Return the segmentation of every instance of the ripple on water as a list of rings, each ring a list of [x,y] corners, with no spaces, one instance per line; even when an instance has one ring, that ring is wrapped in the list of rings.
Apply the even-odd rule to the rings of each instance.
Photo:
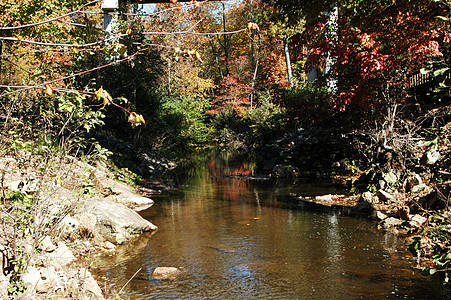
[[[139,240],[119,248],[116,256],[102,258],[98,265],[98,275],[106,276],[111,291],[120,289],[139,268],[144,268],[124,289],[123,299],[360,299],[393,299],[398,298],[421,299],[450,299],[449,292],[437,281],[424,277],[413,271],[410,257],[400,248],[403,243],[394,236],[378,232],[374,224],[365,220],[339,216],[335,214],[324,214],[274,207],[281,201],[268,181],[261,185],[257,182],[237,185],[234,179],[215,180],[207,176],[198,178],[190,183],[184,196],[160,197],[154,206],[142,215],[161,228],[153,235],[145,235]],[[155,280],[150,276],[157,266],[182,267],[183,273],[171,280]],[[237,186],[242,190],[235,192]]]

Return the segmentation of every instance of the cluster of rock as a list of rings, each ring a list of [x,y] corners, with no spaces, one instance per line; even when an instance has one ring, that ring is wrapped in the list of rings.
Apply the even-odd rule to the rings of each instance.
[[[64,242],[60,241],[55,245],[49,236],[46,236],[38,247],[41,252],[37,255],[33,256],[32,260],[22,276],[23,283],[27,289],[26,293],[17,298],[22,299],[44,298],[65,297],[80,297],[81,294],[83,299],[103,299],[104,297],[98,284],[88,269],[82,267],[78,268],[72,266],[76,259],[72,251],[68,248]]]
[[[312,209],[324,211],[336,210],[342,214],[351,215],[362,215],[370,217],[378,221],[379,228],[383,230],[398,234],[410,234],[416,232],[427,223],[428,218],[421,214],[421,208],[436,208],[444,203],[443,202],[436,190],[424,184],[420,176],[416,174],[412,174],[406,178],[403,184],[403,192],[389,188],[397,183],[396,175],[393,173],[387,173],[382,176],[383,180],[379,184],[384,187],[374,192],[367,191],[355,196],[335,195],[327,195],[312,197],[297,197],[301,205]],[[406,192],[409,193],[407,198]]]
[[[354,137],[346,135],[337,135],[335,131],[318,128],[312,128],[310,129],[301,129],[297,132],[293,133],[289,133],[278,139],[262,146],[261,149],[257,149],[257,158],[259,170],[263,172],[269,172],[273,178],[319,177],[325,177],[330,176],[332,172],[338,172],[343,169],[349,170],[353,157],[357,157],[355,149],[351,146],[354,144]]]
[[[176,167],[175,163],[165,158],[157,156],[142,149],[136,149],[130,142],[121,140],[115,137],[106,135],[93,134],[96,140],[105,148],[113,153],[112,158],[117,164],[125,166],[133,172],[142,176],[145,178],[155,178]]]
[[[425,216],[418,214],[422,211],[442,209],[447,205],[440,193],[444,191],[451,190],[449,182],[435,184],[433,188],[423,182],[422,178],[429,178],[429,169],[438,169],[438,165],[446,160],[437,146],[418,147],[419,152],[411,155],[417,155],[417,168],[420,174],[393,166],[396,162],[395,154],[388,148],[381,151],[372,166],[364,166],[359,159],[362,155],[356,152],[356,145],[364,145],[365,137],[361,137],[356,134],[338,134],[332,129],[311,128],[293,133],[286,134],[281,138],[263,146],[258,158],[260,170],[271,173],[272,178],[289,178],[306,177],[310,178],[329,177],[342,174],[345,176],[334,176],[341,180],[345,178],[347,187],[355,192],[364,191],[359,197],[351,197],[327,195],[316,197],[300,197],[302,205],[315,209],[333,209],[352,214],[369,214],[380,220],[380,228],[395,232],[413,232],[428,221]],[[370,167],[368,171],[362,173],[359,168]]]
[[[154,202],[150,199],[139,195],[128,186],[111,178],[111,174],[88,165],[74,160],[71,165],[72,171],[89,182],[93,189],[89,195],[84,195],[79,192],[59,186],[54,187],[48,195],[44,197],[45,190],[41,192],[42,199],[35,204],[36,215],[42,224],[58,224],[52,229],[42,227],[42,232],[23,241],[23,251],[27,253],[28,261],[24,261],[25,267],[21,279],[27,291],[21,297],[25,299],[39,299],[58,298],[103,299],[102,291],[88,269],[77,263],[76,258],[95,249],[105,252],[114,253],[118,244],[122,244],[136,237],[142,232],[156,230],[157,227],[140,216],[137,211],[149,208]],[[3,179],[3,184],[6,189],[11,192],[29,193],[32,186],[28,180],[17,176],[13,172],[9,172]],[[5,265],[0,265],[0,299],[8,296],[9,277],[5,275],[4,268],[10,267],[7,260],[11,258],[7,254],[1,257]],[[65,242],[70,242],[73,246],[69,249]]]

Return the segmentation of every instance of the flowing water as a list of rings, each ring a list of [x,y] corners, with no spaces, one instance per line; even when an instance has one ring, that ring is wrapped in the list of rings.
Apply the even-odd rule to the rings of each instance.
[[[123,287],[121,294],[122,299],[450,299],[449,292],[439,281],[423,276],[414,271],[415,262],[404,249],[403,242],[393,235],[379,232],[375,224],[363,219],[340,216],[335,213],[318,213],[285,207],[284,197],[291,192],[311,195],[337,192],[332,186],[318,183],[277,184],[268,180],[238,179],[232,176],[220,176],[246,173],[251,166],[232,167],[210,160],[207,168],[192,174],[184,184],[184,194],[162,196],[155,198],[155,205],[141,214],[159,227],[158,232],[143,235],[139,240],[121,247],[115,255],[102,258],[97,267],[97,274],[107,278],[104,289],[118,291]],[[158,280],[151,278],[152,271],[159,266],[181,267],[182,273],[174,279]]]

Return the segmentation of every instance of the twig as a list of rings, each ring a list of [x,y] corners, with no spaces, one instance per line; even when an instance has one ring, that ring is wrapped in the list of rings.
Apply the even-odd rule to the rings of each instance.
[[[136,271],[133,275],[125,284],[118,293],[119,296],[121,294],[123,290],[128,284],[142,269],[142,267]]]
[[[111,40],[112,40],[116,39],[116,35],[111,37],[99,40],[95,42],[78,45],[79,44],[73,44],[53,43],[43,42],[31,40],[20,39],[16,37],[0,37],[0,41],[18,41],[22,43],[25,43],[38,45],[43,46],[66,47],[83,48],[90,47],[102,44]]]
[[[22,25],[18,26],[5,27],[1,27],[0,30],[8,30],[21,29],[36,26],[52,22],[77,13],[81,12],[81,9],[88,6],[101,1],[103,0],[95,0],[85,4],[75,11],[65,14],[43,21],[35,23]]]
[[[124,61],[132,59],[135,56],[140,52],[138,51],[133,54],[125,58],[97,67],[87,70],[71,75],[63,77],[36,85],[32,86],[24,86],[23,88],[19,88],[18,90],[8,92],[1,94],[0,93],[0,98],[5,96],[23,91],[32,89],[37,88],[42,88],[49,84],[50,84],[61,81],[88,73],[113,65],[120,63]],[[0,86],[0,88],[7,88],[10,86]]]
[[[244,29],[239,29],[234,31],[220,32],[197,32],[187,31],[167,32],[147,32],[137,33],[135,34],[146,35],[184,35],[182,34],[193,35],[209,36],[220,35],[225,35],[234,34],[246,31],[249,29],[245,28],[242,28]],[[121,37],[127,34],[123,34],[118,37]]]

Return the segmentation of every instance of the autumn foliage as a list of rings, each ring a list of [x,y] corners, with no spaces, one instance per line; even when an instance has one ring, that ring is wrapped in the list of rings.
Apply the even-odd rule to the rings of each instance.
[[[366,108],[376,107],[380,104],[405,100],[407,95],[405,92],[410,74],[420,70],[429,61],[443,56],[442,49],[443,44],[449,42],[450,31],[448,22],[441,20],[436,16],[447,15],[448,8],[437,1],[395,1],[381,5],[383,1],[360,3],[353,1],[346,1],[340,5],[338,41],[333,44],[325,38],[327,14],[322,16],[309,24],[304,33],[302,41],[296,46],[301,47],[310,46],[304,53],[309,68],[324,68],[324,58],[329,54],[336,58],[335,74],[331,74],[339,79],[339,91],[333,99],[333,108],[343,110],[351,104]]]

